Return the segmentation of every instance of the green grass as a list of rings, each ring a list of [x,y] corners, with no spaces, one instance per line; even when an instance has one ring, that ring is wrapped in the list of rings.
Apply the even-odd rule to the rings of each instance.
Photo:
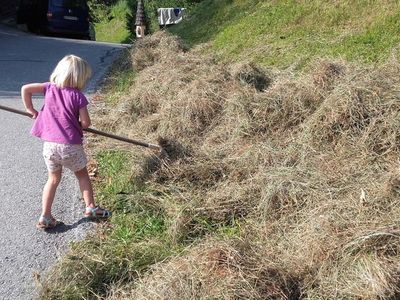
[[[109,151],[100,152],[97,156],[97,159],[101,172],[100,176],[106,179],[105,182],[98,186],[100,189],[100,194],[104,197],[113,197],[114,195],[123,194],[127,193],[131,191],[131,184],[129,176],[129,171],[124,165],[127,160],[126,154],[120,151]]]
[[[132,15],[131,8],[127,0],[121,0],[114,5],[110,7],[103,5],[92,6],[93,13],[96,17],[95,27],[96,37],[96,41],[119,43],[131,43],[133,37],[132,32],[132,28],[130,28],[130,22]]]
[[[341,58],[358,63],[376,63],[386,59],[391,53],[391,49],[397,46],[400,41],[400,30],[399,21],[400,5],[395,1],[338,1],[334,2],[318,0],[310,1],[296,1],[292,0],[274,1],[227,0],[215,1],[207,0],[197,7],[188,21],[180,24],[170,30],[180,36],[191,46],[206,42],[211,42],[213,51],[217,53],[223,59],[251,60],[266,66],[287,67],[294,64],[302,66],[317,57]]]
[[[107,80],[103,87],[107,91],[104,93],[102,93],[103,100],[111,107],[117,104],[121,98],[125,97],[133,83],[136,78],[137,74],[133,69],[131,64],[129,60],[130,58],[130,54],[129,50],[125,50],[122,54],[114,63],[108,75],[107,76]]]

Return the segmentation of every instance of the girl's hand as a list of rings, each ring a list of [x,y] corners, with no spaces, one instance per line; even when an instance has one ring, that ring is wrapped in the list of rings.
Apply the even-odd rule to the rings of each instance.
[[[26,109],[26,110],[30,115],[31,113],[31,118],[34,119],[36,119],[38,115],[38,111],[37,111],[33,108],[31,109]]]

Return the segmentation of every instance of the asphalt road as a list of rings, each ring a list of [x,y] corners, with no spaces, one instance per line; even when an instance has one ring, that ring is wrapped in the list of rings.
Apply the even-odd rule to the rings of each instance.
[[[83,216],[84,207],[76,181],[71,172],[66,171],[57,193],[53,212],[56,217],[65,223],[57,229],[50,232],[38,231],[35,226],[41,211],[41,195],[43,186],[47,179],[47,171],[41,155],[42,142],[29,134],[32,122],[29,118],[0,110],[0,279],[0,299],[35,299],[36,289],[34,274],[43,274],[66,250],[70,241],[82,239],[92,226]],[[85,92],[89,99],[106,69],[125,46],[116,44],[109,44],[66,39],[34,36],[11,28],[0,25],[0,104],[23,109],[20,93],[21,85],[32,82],[45,82],[58,61],[65,55],[74,54],[82,57],[90,63],[93,69],[93,76]],[[40,98],[35,98],[35,108],[40,109],[42,103]]]

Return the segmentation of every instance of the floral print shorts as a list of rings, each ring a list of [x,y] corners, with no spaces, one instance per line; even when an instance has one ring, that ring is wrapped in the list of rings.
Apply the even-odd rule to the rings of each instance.
[[[55,172],[61,170],[63,166],[69,168],[72,172],[76,172],[86,167],[87,161],[83,146],[79,144],[64,144],[49,142],[45,142],[43,148],[43,155],[47,169],[51,172]]]

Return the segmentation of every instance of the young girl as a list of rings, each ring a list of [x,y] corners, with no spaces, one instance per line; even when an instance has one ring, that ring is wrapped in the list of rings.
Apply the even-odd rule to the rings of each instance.
[[[32,135],[40,138],[44,141],[43,154],[48,171],[48,180],[44,187],[42,199],[42,213],[37,224],[37,228],[42,229],[52,228],[57,225],[57,221],[52,215],[51,210],[56,191],[62,175],[62,167],[67,167],[76,175],[86,205],[85,216],[91,218],[108,218],[112,212],[95,205],[92,186],[86,166],[87,160],[82,144],[83,134],[82,128],[88,128],[91,123],[87,107],[88,101],[81,91],[85,86],[91,75],[91,68],[85,60],[73,55],[66,55],[57,65],[50,77],[50,83],[33,83],[22,86],[21,91],[22,98],[27,112],[31,114],[35,122],[31,131]],[[32,103],[32,95],[38,93],[44,93],[44,106],[40,112],[36,111]]]

